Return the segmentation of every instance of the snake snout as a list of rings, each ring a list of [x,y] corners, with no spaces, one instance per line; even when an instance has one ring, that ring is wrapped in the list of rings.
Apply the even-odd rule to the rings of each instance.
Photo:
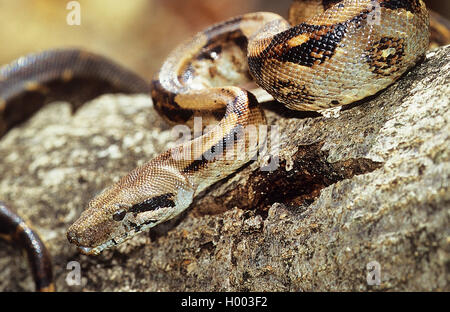
[[[86,243],[85,240],[81,239],[80,233],[76,233],[76,231],[70,228],[69,228],[66,234],[67,236],[68,241],[72,244],[76,245],[81,253],[88,254],[93,254],[95,248],[91,247],[84,246],[83,244]]]
[[[82,214],[79,219],[74,222],[68,229],[66,234],[69,242],[79,247],[90,248],[95,248],[103,244],[114,236],[112,234],[116,228],[115,223],[112,219],[103,215],[100,210],[94,209],[87,209]]]
[[[71,230],[71,228],[69,228],[66,234],[68,241],[72,244],[79,245],[79,242],[78,237],[75,232],[76,231]]]
[[[66,235],[69,242],[79,247],[82,246],[90,247],[94,247],[95,243],[92,236],[85,230],[80,227],[79,228],[75,222],[67,231]]]

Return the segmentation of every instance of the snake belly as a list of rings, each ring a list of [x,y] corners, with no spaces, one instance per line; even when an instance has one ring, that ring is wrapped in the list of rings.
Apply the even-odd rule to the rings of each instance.
[[[80,217],[69,229],[67,235],[70,242],[75,244],[86,254],[96,254],[106,248],[119,244],[136,234],[174,217],[190,206],[194,197],[207,187],[230,174],[253,158],[263,140],[253,140],[246,129],[265,124],[265,119],[256,99],[245,87],[252,79],[279,102],[293,110],[315,110],[348,104],[374,94],[390,85],[422,58],[429,45],[429,15],[422,0],[344,0],[340,1],[307,1],[316,5],[313,16],[293,26],[281,17],[272,13],[251,13],[211,26],[174,50],[164,63],[153,81],[151,94],[156,110],[170,123],[193,124],[196,116],[202,116],[204,124],[218,123],[209,132],[193,140],[178,145],[133,171],[92,200]],[[295,17],[299,7],[296,1],[290,14]]]

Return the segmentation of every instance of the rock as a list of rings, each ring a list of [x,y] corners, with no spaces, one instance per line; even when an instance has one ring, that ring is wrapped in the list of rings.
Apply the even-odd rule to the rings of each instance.
[[[389,88],[366,102],[319,113],[290,112],[271,104],[265,106],[270,124],[277,125],[281,136],[278,168],[271,172],[260,171],[261,161],[250,163],[237,173],[206,190],[180,218],[95,257],[81,255],[65,239],[65,230],[80,214],[89,199],[133,168],[163,151],[171,139],[170,130],[155,113],[147,96],[105,96],[86,104],[72,117],[68,104],[55,104],[46,107],[24,125],[11,131],[0,142],[0,198],[14,204],[20,214],[30,221],[48,244],[53,256],[57,290],[150,291],[357,291],[377,290],[416,291],[438,290],[449,291],[450,236],[449,207],[450,144],[449,107],[450,46],[428,53],[426,60]],[[11,246],[0,243],[0,290],[33,290],[33,285],[25,259]],[[67,265],[72,260],[81,264],[81,286],[71,286],[66,283]],[[367,276],[378,272],[380,284],[368,283]]]

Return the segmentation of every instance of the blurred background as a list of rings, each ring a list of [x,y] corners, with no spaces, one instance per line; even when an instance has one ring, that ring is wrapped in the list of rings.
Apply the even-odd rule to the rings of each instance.
[[[70,1],[56,0],[0,0],[0,40],[1,44],[0,55],[0,64],[5,64],[25,54],[51,48],[64,47],[80,47],[109,57],[149,79],[155,72],[170,51],[189,36],[211,24],[239,14],[255,11],[272,11],[286,17],[291,0],[172,0],[79,0],[81,11],[81,26],[69,26],[65,20],[70,11],[66,7]],[[426,0],[427,5],[450,19],[450,0]]]

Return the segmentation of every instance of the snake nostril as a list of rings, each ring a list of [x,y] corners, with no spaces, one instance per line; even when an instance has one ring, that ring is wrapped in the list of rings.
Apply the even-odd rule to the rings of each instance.
[[[68,241],[72,244],[78,245],[79,244],[79,240],[78,237],[73,229],[69,228],[66,234]]]

